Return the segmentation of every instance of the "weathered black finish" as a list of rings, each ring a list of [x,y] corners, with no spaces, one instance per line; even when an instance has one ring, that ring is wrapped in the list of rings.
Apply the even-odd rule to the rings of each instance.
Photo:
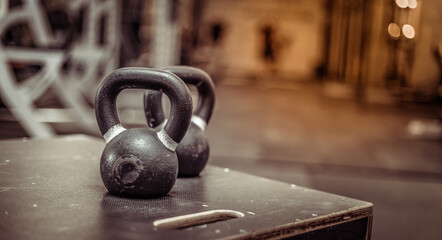
[[[208,141],[202,129],[192,122],[184,138],[176,150],[178,156],[179,166],[178,177],[192,177],[197,176],[203,169],[208,161],[210,149]],[[175,74],[183,80],[187,84],[196,86],[199,96],[199,101],[194,114],[204,120],[207,125],[211,117],[215,101],[215,94],[213,82],[208,74],[199,68],[179,66],[165,68],[164,70]],[[161,103],[161,92],[155,91],[146,91],[144,98],[144,103],[146,118],[149,126],[155,128],[165,121]]]
[[[176,181],[178,170],[178,162],[176,153],[166,148],[158,139],[155,133],[148,129],[129,129],[121,133],[108,143],[104,149],[101,159],[100,166],[100,171],[103,182],[110,193],[124,196],[133,197],[151,198],[164,196],[171,190]]]
[[[205,135],[205,132],[198,128],[195,124],[191,123],[187,132],[185,136],[177,148],[176,151],[178,158],[178,162],[179,166],[178,171],[178,177],[193,177],[198,176],[200,172],[204,169],[208,161],[210,149],[208,140]]]
[[[95,109],[97,120],[101,133],[104,134],[112,127],[120,123],[117,115],[116,106],[116,99],[119,93],[125,89],[149,89],[164,92],[168,97],[171,102],[170,118],[164,127],[165,132],[175,141],[180,143],[190,122],[189,111],[192,112],[192,103],[188,88],[183,84],[182,80],[175,75],[165,71],[145,68],[122,68],[113,72],[104,79],[98,88],[95,100]]]
[[[197,178],[179,178],[169,194],[163,198],[145,199],[123,198],[108,194],[100,179],[100,175],[96,169],[104,143],[97,139],[78,136],[45,140],[18,140],[0,141],[0,239],[41,239],[48,240],[71,239],[218,239],[226,238],[241,239],[287,238],[291,236],[295,239],[368,239],[371,231],[372,204],[366,202],[241,173],[227,169],[209,166]],[[152,224],[156,220],[216,209],[228,209],[244,213],[244,217],[178,230],[158,228]]]
[[[102,154],[100,166],[100,171],[104,185],[113,194],[135,197],[158,197],[166,195],[174,185],[177,175],[178,165],[176,153],[161,142],[155,131],[140,128],[125,130],[109,140]],[[162,91],[168,96],[171,102],[171,118],[164,126],[164,130],[177,144],[181,141],[189,125],[192,112],[192,104],[189,90],[182,80],[172,74],[167,72],[143,68],[123,68],[113,72],[102,81],[97,92],[95,106],[97,121],[101,132],[104,136],[116,126],[120,124],[117,114],[116,105],[117,96],[122,90],[131,88],[146,89],[152,89]]]

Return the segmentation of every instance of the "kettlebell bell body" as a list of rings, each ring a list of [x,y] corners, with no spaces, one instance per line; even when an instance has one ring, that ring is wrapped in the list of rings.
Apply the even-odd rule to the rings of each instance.
[[[182,79],[187,84],[196,86],[198,91],[199,99],[198,104],[192,117],[190,126],[181,142],[178,146],[176,150],[178,157],[179,166],[178,177],[191,177],[198,176],[200,172],[204,169],[209,157],[210,149],[208,141],[205,135],[205,128],[211,117],[215,101],[214,85],[209,75],[201,69],[190,67],[177,66],[163,69],[176,75]],[[166,122],[163,112],[161,102],[161,92],[153,91],[146,91],[144,98],[144,103],[146,118],[149,126],[153,128],[159,128]]]
[[[165,196],[171,190],[176,181],[178,170],[178,158],[175,151],[178,144],[183,138],[190,123],[192,111],[192,104],[189,90],[182,80],[176,76],[168,72],[144,68],[123,68],[115,71],[106,77],[101,83],[96,94],[95,109],[98,125],[103,136],[107,143],[101,157],[100,166],[101,179],[110,193],[123,196],[149,198]],[[121,125],[117,115],[116,98],[123,89],[152,89],[163,92],[168,96],[171,102],[170,120],[159,131],[143,128],[126,129]]]

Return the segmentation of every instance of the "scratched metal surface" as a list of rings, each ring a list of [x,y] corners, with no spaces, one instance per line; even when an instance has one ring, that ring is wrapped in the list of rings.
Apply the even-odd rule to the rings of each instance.
[[[93,138],[76,136],[45,140],[31,140],[27,139],[0,141],[0,239],[166,239],[208,239],[232,237],[263,237],[284,233],[295,234],[367,217],[372,216],[372,204],[366,202],[301,187],[287,183],[279,182],[213,166],[206,167],[200,177],[179,179],[167,197],[156,199],[127,199],[108,195],[99,175],[99,160],[105,143]],[[161,229],[153,226],[153,220],[216,209],[228,209],[245,213],[244,217],[178,230]]]

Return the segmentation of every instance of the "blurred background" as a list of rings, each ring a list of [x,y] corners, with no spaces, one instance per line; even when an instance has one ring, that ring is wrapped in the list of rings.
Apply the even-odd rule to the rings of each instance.
[[[93,110],[95,92],[100,81],[115,68],[132,66],[159,68],[172,65],[189,65],[202,68],[211,75],[216,85],[216,106],[207,133],[211,147],[210,164],[372,202],[375,207],[372,239],[439,239],[442,234],[442,61],[442,0],[241,0],[145,0],[112,1],[108,0],[0,0],[0,138],[47,137],[69,134],[85,134],[100,137]],[[147,126],[142,107],[142,91],[128,90],[118,97],[119,116],[125,127]]]

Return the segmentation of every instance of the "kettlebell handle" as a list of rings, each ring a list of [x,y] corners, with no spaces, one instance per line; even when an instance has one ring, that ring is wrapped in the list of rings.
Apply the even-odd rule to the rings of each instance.
[[[208,123],[212,115],[215,102],[215,93],[213,81],[209,75],[204,71],[198,68],[185,66],[173,66],[162,69],[162,70],[173,73],[182,79],[187,84],[193,85],[197,88],[199,96],[199,100],[192,119],[195,120],[195,115],[202,119],[204,125]],[[144,96],[144,105],[146,117],[149,126],[154,128],[161,124],[165,119],[161,104],[161,92],[147,91]]]
[[[121,125],[117,112],[116,105],[116,100],[119,93],[125,89],[150,89],[163,92],[167,95],[171,103],[170,115],[169,120],[163,128],[163,132],[167,134],[166,139],[169,140],[168,137],[177,144],[182,140],[189,126],[192,113],[192,102],[188,88],[180,78],[169,72],[146,68],[121,68],[113,72],[109,75],[100,83],[95,100],[95,111],[98,124],[100,130],[107,142],[114,136],[120,132],[125,130]]]

